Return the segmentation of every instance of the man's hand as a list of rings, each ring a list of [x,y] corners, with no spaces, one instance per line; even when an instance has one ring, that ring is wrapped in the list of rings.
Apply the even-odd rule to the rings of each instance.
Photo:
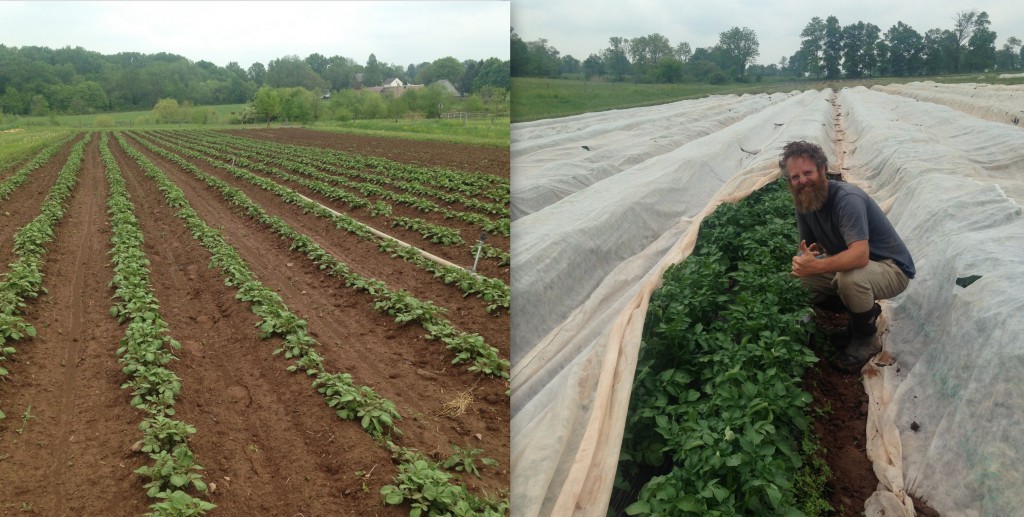
[[[799,278],[811,276],[821,273],[818,268],[819,264],[816,258],[822,251],[816,242],[808,247],[805,240],[801,240],[800,245],[800,250],[801,254],[793,257],[792,262],[792,275]]]

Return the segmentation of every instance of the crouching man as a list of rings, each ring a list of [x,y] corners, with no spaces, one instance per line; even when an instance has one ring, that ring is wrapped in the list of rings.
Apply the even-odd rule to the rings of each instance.
[[[800,241],[798,254],[792,259],[792,272],[813,294],[812,302],[817,306],[844,309],[850,313],[849,342],[832,363],[839,369],[851,373],[857,373],[871,357],[881,351],[876,321],[882,310],[875,300],[892,298],[905,290],[916,271],[909,251],[878,205],[861,189],[848,183],[826,179],[827,157],[819,146],[801,140],[785,145],[779,164],[781,170],[788,183],[795,206]]]

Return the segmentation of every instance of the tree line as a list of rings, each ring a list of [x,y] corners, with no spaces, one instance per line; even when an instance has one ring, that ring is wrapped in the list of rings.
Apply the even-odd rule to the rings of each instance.
[[[182,56],[164,52],[152,54],[129,52],[105,55],[79,47],[54,49],[36,46],[10,47],[0,44],[0,112],[17,115],[84,114],[152,109],[160,99],[174,99],[182,104],[199,105],[236,104],[250,102],[261,87],[282,88],[300,87],[318,94],[366,86],[380,86],[385,79],[397,78],[406,84],[429,84],[445,78],[462,93],[475,93],[486,87],[509,89],[510,62],[495,58],[461,61],[449,56],[430,62],[401,66],[380,61],[372,53],[364,65],[344,56],[327,57],[316,52],[304,58],[293,55],[271,60],[266,66],[258,61],[245,70],[236,61],[222,67],[203,60],[193,62]]]
[[[878,26],[860,21],[842,27],[836,16],[813,17],[800,34],[802,46],[790,56],[782,56],[778,63],[762,65],[753,62],[760,54],[756,32],[749,28],[734,27],[721,33],[717,44],[693,49],[687,41],[674,44],[665,36],[657,33],[630,39],[616,36],[609,38],[609,46],[590,55],[582,62],[571,55],[563,55],[545,39],[527,42],[511,31],[511,75],[517,77],[537,77],[582,76],[587,79],[598,77],[613,81],[631,80],[636,82],[657,83],[697,82],[714,83],[757,80],[767,76],[809,77],[831,79],[882,76],[916,76],[988,71],[1014,71],[1024,69],[1024,48],[1020,39],[1011,35],[1000,49],[996,47],[997,34],[990,29],[991,21],[986,11],[969,10],[957,12],[949,29],[935,28],[922,34],[901,21],[883,33]]]

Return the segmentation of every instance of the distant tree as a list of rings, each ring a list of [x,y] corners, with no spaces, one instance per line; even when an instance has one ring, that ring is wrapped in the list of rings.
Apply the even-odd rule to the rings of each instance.
[[[326,57],[318,53],[312,53],[304,59],[304,62],[310,66],[318,75],[322,75],[330,63]]]
[[[685,42],[680,42],[675,48],[675,56],[679,61],[684,63],[688,61],[692,54],[692,50],[689,43]]]
[[[529,69],[529,50],[525,42],[515,33],[514,28],[510,28],[511,35],[510,40],[511,75],[517,77],[523,77],[528,75]]]
[[[729,30],[721,33],[719,41],[718,48],[723,52],[738,76],[743,77],[747,65],[751,63],[759,54],[759,45],[756,33],[751,29],[734,27]]]
[[[604,64],[600,56],[596,54],[591,54],[582,64],[585,79],[589,80],[593,77],[603,75],[605,72]]]
[[[656,66],[661,58],[674,55],[675,51],[666,37],[657,33],[638,37],[629,40],[627,53],[633,65],[633,70],[635,74],[645,80],[650,81],[654,80]]]
[[[924,47],[923,37],[912,28],[901,21],[886,32],[885,37],[888,49],[888,69],[891,74],[897,76],[906,76],[919,75],[923,69],[923,60],[922,56]]]
[[[465,66],[455,58],[450,56],[437,59],[431,63],[431,82],[444,79],[452,83],[453,85],[458,84],[462,76],[465,72]]]
[[[620,81],[629,73],[631,64],[626,54],[626,44],[629,41],[621,37],[609,37],[609,47],[603,51],[603,59],[607,72],[612,75],[613,79]]]
[[[566,55],[561,57],[560,62],[560,74],[578,74],[581,70],[581,62],[571,55]]]
[[[508,90],[510,86],[510,63],[507,61],[503,61],[498,58],[492,57],[482,62],[479,68],[479,71],[473,81],[472,87],[471,91],[477,92],[488,86]]]
[[[272,87],[279,88],[293,87],[297,86],[316,91],[324,89],[326,83],[307,63],[293,55],[271,60],[267,68],[264,84]]]
[[[281,100],[279,94],[275,89],[265,85],[259,88],[256,93],[253,100],[253,105],[256,111],[257,117],[266,121],[269,126],[270,121],[277,119],[281,114]]]
[[[954,23],[953,34],[955,38],[956,46],[956,59],[954,72],[960,73],[964,57],[964,47],[972,35],[975,27],[975,20],[978,15],[977,10],[973,9],[968,11],[958,11],[954,17]]]
[[[176,99],[168,98],[158,100],[153,109],[154,120],[158,123],[172,123],[180,121],[181,112],[181,107]]]
[[[996,67],[1001,70],[1015,70],[1021,67],[1021,63],[1019,55],[1019,50],[1022,45],[1021,39],[1011,36],[1006,41],[1001,49],[997,51],[996,62]]]
[[[843,40],[842,30],[836,16],[830,16],[826,19],[825,26],[825,37],[822,52],[822,61],[826,79],[835,79],[840,78]]]
[[[878,66],[877,45],[880,36],[880,29],[873,24],[861,22],[843,27],[842,64],[845,78],[859,78],[872,73]]]
[[[249,78],[258,86],[262,86],[264,82],[266,72],[266,68],[262,63],[258,62],[254,62],[247,70]]]
[[[453,83],[456,87],[458,91],[469,93],[475,91],[473,85],[476,78],[480,71],[483,62],[474,60],[466,60],[462,62],[464,68],[464,72],[457,83]]]
[[[800,65],[799,71],[819,77],[823,71],[822,61],[822,52],[824,47],[825,37],[825,22],[819,17],[813,17],[800,34],[801,38],[800,57],[798,61]]]
[[[988,13],[983,11],[976,16],[973,31],[969,39],[965,58],[969,71],[985,71],[994,67],[996,62],[996,50],[995,43],[997,36],[995,32],[989,29],[990,23]]]
[[[375,54],[371,53],[368,58],[365,66],[362,72],[363,74],[362,86],[380,86],[384,79],[381,65],[376,58]]]
[[[683,77],[683,63],[673,56],[664,56],[656,63],[654,78],[659,83],[674,83],[681,82]]]

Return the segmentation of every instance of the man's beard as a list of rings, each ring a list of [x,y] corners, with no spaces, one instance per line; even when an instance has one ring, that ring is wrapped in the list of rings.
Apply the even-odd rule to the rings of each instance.
[[[812,186],[806,187],[798,192],[791,184],[790,189],[796,209],[800,212],[805,213],[813,212],[819,210],[824,204],[827,199],[828,191],[826,178],[822,177]]]

